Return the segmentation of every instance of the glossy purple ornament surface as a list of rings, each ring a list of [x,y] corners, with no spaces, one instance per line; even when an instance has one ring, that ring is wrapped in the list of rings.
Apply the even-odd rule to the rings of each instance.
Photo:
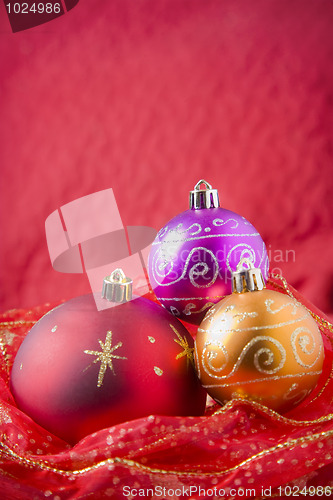
[[[212,208],[190,209],[178,215],[169,221],[158,233],[153,243],[149,257],[149,279],[157,298],[169,311],[180,319],[196,324],[200,324],[209,307],[220,300],[227,294],[231,294],[231,272],[236,270],[237,265],[242,258],[246,257],[251,259],[255,267],[260,268],[266,281],[268,273],[269,262],[265,245],[260,235],[253,225],[243,217],[227,209],[218,207]]]

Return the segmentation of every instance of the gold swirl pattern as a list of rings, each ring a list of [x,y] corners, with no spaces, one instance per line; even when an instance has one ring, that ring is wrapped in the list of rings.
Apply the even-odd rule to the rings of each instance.
[[[283,304],[279,307],[273,310],[270,306],[274,304],[274,300],[270,299],[266,299],[265,302],[267,312],[271,313],[272,314],[276,314],[289,307],[291,308],[291,313],[292,315],[296,315],[299,308],[302,307],[300,304],[294,301],[290,301]]]
[[[249,350],[258,343],[258,349],[253,355],[253,364],[258,372],[266,374],[275,374],[284,366],[286,359],[286,352],[281,343],[277,340],[268,336],[257,336],[249,341],[240,352],[236,362],[229,373],[225,374],[216,375],[217,372],[222,372],[227,365],[230,358],[227,348],[222,342],[215,340],[214,342],[210,341],[205,342],[202,352],[202,369],[210,376],[219,380],[227,379],[233,376],[239,369]],[[263,343],[272,343],[277,349],[281,358],[277,364],[274,352],[267,346],[263,347]],[[219,357],[219,363],[217,367],[213,365],[212,361]],[[221,365],[221,351],[225,358],[225,362]],[[275,364],[274,368],[268,369],[263,366],[271,366]],[[211,344],[215,346],[215,350],[210,349]],[[261,363],[259,358],[263,359],[263,354],[265,358]]]
[[[322,344],[317,342],[314,333],[308,328],[304,327],[300,327],[293,331],[291,338],[291,344],[294,356],[297,362],[302,366],[306,368],[312,368],[317,362],[321,354],[323,348]],[[299,345],[301,350],[304,354],[309,356],[313,354],[317,348],[318,352],[316,357],[312,362],[308,363],[301,359],[297,349],[297,345]],[[307,347],[310,345],[310,348]],[[300,334],[303,333],[303,335]]]
[[[222,379],[227,378],[232,375],[233,371],[227,375],[216,375],[216,373],[223,371],[229,362],[229,358],[227,350],[225,346],[222,342],[217,341],[211,342],[209,341],[205,343],[204,348],[202,352],[202,367],[205,372],[212,377],[219,380]],[[214,366],[213,362],[218,356],[221,357],[222,352],[225,358],[225,363],[219,362],[218,368]],[[210,349],[211,344],[218,348],[216,350]]]
[[[274,364],[274,354],[272,350],[267,347],[260,347],[254,355],[254,365],[260,373],[270,374],[274,374],[278,372],[284,365],[286,360],[286,352],[281,343],[275,339],[265,336],[259,336],[250,341],[245,348],[246,350],[253,345],[258,342],[264,341],[271,342],[277,347],[281,355],[281,359],[278,365],[271,369],[266,369],[261,366],[260,362],[260,358],[263,354],[268,357],[262,363],[267,366],[270,366]],[[246,351],[244,355],[245,357]]]

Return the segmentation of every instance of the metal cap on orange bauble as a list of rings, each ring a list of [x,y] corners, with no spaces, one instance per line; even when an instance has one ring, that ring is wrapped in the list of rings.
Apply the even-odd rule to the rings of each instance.
[[[247,258],[242,258],[237,266],[236,271],[232,273],[232,291],[235,292],[240,293],[248,291],[262,290],[266,286],[260,269],[254,267],[251,260]],[[246,269],[245,265],[249,266]]]

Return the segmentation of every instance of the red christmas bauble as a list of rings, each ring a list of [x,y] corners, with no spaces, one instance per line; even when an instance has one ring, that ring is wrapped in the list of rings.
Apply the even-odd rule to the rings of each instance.
[[[49,431],[73,444],[94,431],[126,421],[154,414],[182,416],[204,414],[206,393],[199,383],[192,364],[193,340],[183,325],[162,307],[144,298],[137,298],[126,303],[98,311],[92,295],[86,295],[71,300],[50,311],[32,328],[23,342],[16,356],[11,375],[11,389],[18,407]]]

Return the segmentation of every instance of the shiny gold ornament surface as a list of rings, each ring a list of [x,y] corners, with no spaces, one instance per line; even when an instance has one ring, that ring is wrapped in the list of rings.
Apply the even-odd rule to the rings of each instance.
[[[234,287],[242,286],[242,292],[227,296],[209,310],[199,328],[195,343],[195,360],[197,372],[202,384],[213,399],[222,404],[236,396],[257,401],[277,411],[285,412],[299,404],[314,388],[322,371],[324,352],[322,337],[315,321],[301,303],[287,295],[263,288],[257,287],[258,276],[254,278],[254,287],[249,287],[243,271]]]

